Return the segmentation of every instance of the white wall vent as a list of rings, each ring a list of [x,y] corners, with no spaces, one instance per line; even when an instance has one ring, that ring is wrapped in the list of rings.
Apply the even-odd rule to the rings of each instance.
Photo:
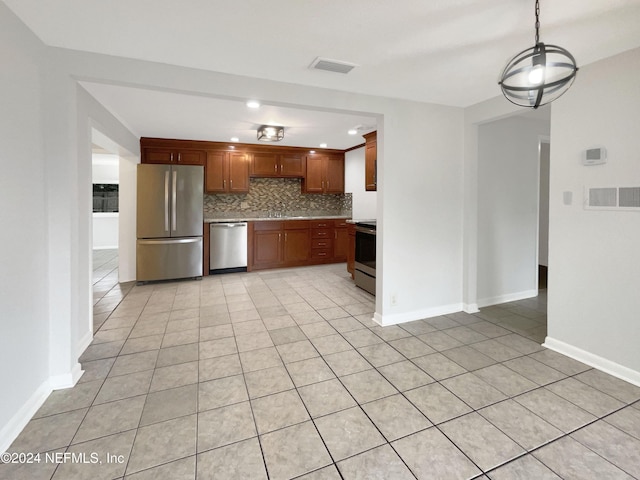
[[[590,187],[585,189],[584,209],[592,210],[613,210],[640,211],[640,187]]]
[[[351,63],[337,60],[333,60],[325,58],[317,57],[311,64],[309,67],[311,69],[323,70],[332,72],[345,74],[349,73],[349,72],[358,65]]]

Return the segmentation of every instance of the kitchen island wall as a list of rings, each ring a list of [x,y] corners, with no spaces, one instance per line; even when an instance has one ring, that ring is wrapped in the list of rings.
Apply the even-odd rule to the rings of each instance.
[[[249,194],[204,194],[204,216],[217,216],[221,213],[261,212],[298,212],[302,215],[306,212],[324,212],[328,215],[338,215],[351,216],[352,193],[336,194],[301,194],[301,178],[250,178]]]

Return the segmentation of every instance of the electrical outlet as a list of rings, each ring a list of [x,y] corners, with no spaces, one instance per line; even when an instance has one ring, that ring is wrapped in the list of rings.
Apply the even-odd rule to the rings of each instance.
[[[391,306],[396,306],[397,304],[397,294],[395,293],[391,295]]]

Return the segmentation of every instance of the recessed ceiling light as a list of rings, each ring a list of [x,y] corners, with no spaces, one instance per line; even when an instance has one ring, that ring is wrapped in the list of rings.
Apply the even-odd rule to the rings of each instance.
[[[321,148],[327,148],[327,143],[322,143],[318,146]]]
[[[239,138],[237,137],[232,137],[231,136],[230,141],[235,142],[239,142]]]
[[[351,129],[346,132],[350,135],[356,135],[358,133],[357,129]]]
[[[259,102],[255,100],[250,100],[246,102],[246,106],[250,108],[256,109],[260,107],[261,106],[260,102]]]

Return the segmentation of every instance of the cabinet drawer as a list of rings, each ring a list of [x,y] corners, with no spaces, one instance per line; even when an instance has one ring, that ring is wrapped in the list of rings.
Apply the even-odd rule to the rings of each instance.
[[[344,228],[348,225],[346,220],[335,220],[334,226],[336,227],[334,228]]]
[[[331,229],[327,228],[328,229],[313,228],[312,231],[312,238],[332,238],[332,233]]]
[[[283,221],[259,221],[254,223],[254,230],[260,231],[271,230],[271,231],[276,230],[281,230],[283,227]]]
[[[332,258],[332,249],[329,249],[322,248],[318,249],[312,249],[311,254],[311,258],[316,259]]]
[[[311,220],[310,222],[311,228],[329,228],[333,226],[333,221],[331,220]]]
[[[284,223],[284,228],[285,230],[294,229],[305,229],[309,227],[309,225],[308,220],[286,220]]]
[[[328,249],[332,248],[332,243],[331,239],[321,239],[313,238],[312,241],[311,248],[315,249],[318,248],[322,249],[323,248]]]

